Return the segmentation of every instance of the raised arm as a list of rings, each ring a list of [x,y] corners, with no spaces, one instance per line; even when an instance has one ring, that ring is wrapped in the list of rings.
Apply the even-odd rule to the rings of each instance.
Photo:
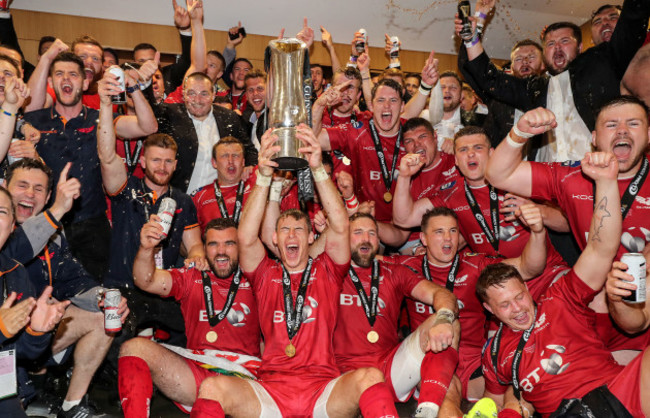
[[[490,157],[486,173],[488,180],[494,187],[526,197],[530,197],[532,192],[532,173],[530,163],[522,160],[521,149],[529,138],[555,128],[557,124],[554,114],[549,110],[540,107],[525,113],[509,133],[505,140],[501,141]]]
[[[167,270],[155,268],[155,258],[156,247],[162,239],[162,227],[158,222],[159,218],[155,215],[151,215],[150,219],[142,228],[140,234],[140,246],[135,258],[133,268],[134,282],[137,287],[144,291],[165,297],[169,295],[172,285],[172,280],[171,275]]]
[[[340,62],[335,50],[331,34],[321,25],[320,27],[321,35],[323,46],[327,49],[330,56],[331,65],[332,69],[332,72],[334,75],[341,66]]]
[[[329,220],[329,224],[325,246],[325,251],[336,264],[344,264],[349,262],[350,258],[349,233],[349,219],[342,199],[335,185],[326,172],[322,164],[322,153],[320,145],[312,130],[306,124],[302,124],[297,127],[296,137],[304,144],[298,151],[305,155],[313,175],[314,181],[320,200]]]
[[[48,106],[47,91],[48,78],[51,64],[55,57],[60,53],[69,50],[69,46],[59,39],[56,40],[41,57],[28,83],[31,93],[31,99],[24,110],[27,112],[41,109]]]
[[[312,129],[315,135],[320,138],[320,134],[322,130],[322,115],[326,108],[331,108],[341,102],[342,98],[341,95],[341,91],[350,85],[353,80],[349,79],[343,83],[331,87],[318,98],[314,103],[312,107]],[[323,143],[321,141],[321,147],[323,147]]]
[[[115,75],[106,70],[103,77],[98,84],[98,92],[100,99],[100,104],[99,121],[97,133],[97,147],[101,168],[103,186],[108,195],[113,195],[117,194],[127,181],[127,170],[123,161],[116,153],[116,138],[113,119],[111,95],[118,94],[120,91]]]
[[[207,50],[203,22],[203,2],[199,0],[187,0],[187,9],[191,22],[192,37],[191,46],[191,63],[185,74],[184,78],[197,71],[205,72],[207,65]]]
[[[393,216],[393,224],[402,228],[412,228],[420,225],[423,216],[427,211],[432,209],[433,206],[428,198],[424,198],[414,202],[410,192],[411,177],[421,170],[424,164],[420,159],[419,154],[408,154],[400,160],[399,174],[397,179],[393,204],[392,208]]]
[[[158,131],[158,124],[155,116],[150,104],[143,94],[140,87],[141,82],[147,83],[152,77],[159,65],[160,57],[160,53],[156,52],[154,60],[150,60],[144,63],[137,72],[131,70],[125,72],[126,80],[128,87],[134,88],[134,92],[130,93],[134,104],[135,112],[135,116],[123,116],[116,120],[115,127],[116,134],[122,138],[136,138],[145,137]]]
[[[547,256],[546,229],[544,226],[541,209],[536,204],[527,204],[520,207],[521,215],[530,230],[530,237],[522,253],[519,257],[505,260],[504,262],[512,265],[516,267],[524,280],[529,280],[541,274],[546,265]]]
[[[265,247],[259,237],[260,230],[274,170],[277,164],[269,159],[273,154],[280,151],[281,147],[276,144],[278,137],[271,134],[271,128],[264,133],[261,139],[261,146],[259,151],[258,170],[256,184],[244,205],[238,229],[238,237],[240,266],[244,272],[253,272],[265,257]]]
[[[5,99],[2,105],[2,111],[0,114],[0,161],[4,160],[12,140],[15,126],[17,113],[30,93],[30,89],[26,86],[22,80],[16,77],[6,77],[6,83],[4,87],[5,95]]]
[[[620,198],[617,178],[618,174],[618,162],[612,153],[595,152],[586,154],[581,163],[583,173],[594,180],[596,187],[594,199],[594,209],[588,237],[587,245],[574,266],[574,270],[578,277],[590,287],[595,290],[600,290],[604,285],[613,260],[619,247],[622,225]]]
[[[431,51],[430,55],[426,61],[421,73],[422,80],[417,94],[412,97],[405,106],[401,116],[407,119],[418,117],[425,107],[432,88],[439,82],[438,63],[438,59],[435,58],[435,52]]]

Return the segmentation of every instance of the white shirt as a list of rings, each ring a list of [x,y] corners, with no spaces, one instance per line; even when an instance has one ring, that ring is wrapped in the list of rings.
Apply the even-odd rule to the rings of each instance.
[[[463,128],[461,120],[461,109],[460,104],[455,111],[451,118],[447,119],[442,119],[438,124],[434,125],[434,129],[436,133],[437,137],[438,146],[438,150],[442,150],[441,149],[442,144],[447,137],[453,139],[455,135],[459,130]]]
[[[203,121],[197,119],[188,113],[194,125],[198,140],[198,152],[194,168],[186,194],[190,194],[195,190],[205,185],[213,182],[217,177],[217,171],[212,165],[212,150],[214,145],[219,142],[220,136],[214,115],[211,110],[209,114]]]
[[[558,126],[545,134],[543,144],[536,156],[536,161],[543,162],[562,162],[570,160],[577,161],[581,160],[587,152],[591,152],[591,133],[582,119],[576,108],[570,83],[570,76],[569,71],[565,71],[560,74],[552,77],[549,82],[546,107],[555,114]]]

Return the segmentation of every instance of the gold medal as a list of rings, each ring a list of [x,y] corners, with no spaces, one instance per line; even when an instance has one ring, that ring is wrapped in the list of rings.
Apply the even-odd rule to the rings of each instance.
[[[287,356],[291,358],[295,356],[296,352],[296,349],[294,345],[290,342],[285,348],[285,353]]]
[[[390,191],[386,191],[383,196],[384,200],[386,203],[390,203],[391,202],[393,197],[391,192]]]
[[[373,344],[377,342],[379,338],[379,334],[376,331],[372,330],[368,332],[367,336],[367,340],[371,343],[373,343]]]
[[[214,331],[209,331],[206,335],[206,339],[209,343],[213,343],[216,341],[218,336],[216,332]]]

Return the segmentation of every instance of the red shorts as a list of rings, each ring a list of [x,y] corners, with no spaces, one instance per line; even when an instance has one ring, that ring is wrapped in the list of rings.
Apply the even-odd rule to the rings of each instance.
[[[643,350],[650,345],[650,331],[647,330],[639,335],[632,337],[622,332],[615,326],[613,321],[607,313],[596,313],[596,331],[598,335],[604,342],[608,350],[612,351],[627,350]]]
[[[199,363],[191,359],[183,358],[186,363],[190,369],[194,377],[196,386],[196,395],[198,399],[199,389],[202,382],[209,377],[219,375],[215,372],[207,369],[200,366]],[[190,410],[180,403],[174,402],[174,403],[179,409],[185,413],[189,414]]]
[[[258,382],[268,393],[272,397],[283,416],[311,416],[317,401],[329,383],[338,376],[322,377],[311,376],[307,373],[299,376],[291,375],[281,375],[276,374],[271,378],[264,376],[260,376]]]
[[[472,375],[477,369],[481,367],[482,358],[480,349],[475,353],[467,353],[465,349],[463,352],[459,351],[459,359],[458,366],[456,370],[456,374],[461,382],[462,388],[462,395],[463,399],[467,399],[467,392],[468,384]]]
[[[641,402],[640,386],[641,368],[644,355],[650,355],[650,348],[643,351],[644,352],[633,359],[607,386],[610,391],[626,408],[631,415],[635,417],[641,417],[645,416],[643,412]]]

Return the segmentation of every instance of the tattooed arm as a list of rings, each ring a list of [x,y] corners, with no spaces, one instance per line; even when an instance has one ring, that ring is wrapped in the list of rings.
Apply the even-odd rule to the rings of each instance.
[[[576,274],[590,287],[595,290],[600,290],[604,284],[619,246],[622,224],[619,192],[617,179],[618,171],[618,162],[612,153],[596,152],[586,154],[582,162],[582,172],[595,182],[596,190],[594,198],[595,206],[589,233],[589,240],[585,249],[582,253],[574,267]]]

